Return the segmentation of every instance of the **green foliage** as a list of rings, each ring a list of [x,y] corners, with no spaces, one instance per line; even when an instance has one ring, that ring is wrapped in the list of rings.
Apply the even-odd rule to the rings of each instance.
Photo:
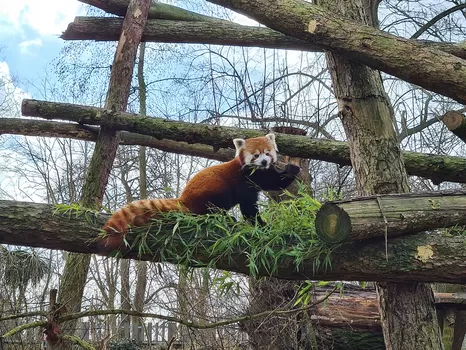
[[[83,207],[78,204],[74,203],[72,204],[55,204],[55,208],[54,215],[60,214],[58,215],[68,216],[70,219],[73,218],[79,219],[82,218],[91,225],[95,226],[99,221],[100,217],[100,212],[90,209]]]
[[[174,261],[189,266],[202,266],[215,267],[216,261],[226,259],[232,262],[240,256],[245,257],[250,276],[257,276],[260,270],[272,274],[277,271],[280,265],[286,263],[293,263],[298,271],[304,260],[312,259],[314,264],[314,270],[331,267],[330,254],[335,247],[328,246],[317,238],[314,226],[315,214],[322,205],[302,190],[297,197],[287,192],[288,199],[280,202],[268,201],[261,213],[262,218],[268,223],[264,226],[257,225],[253,226],[243,220],[237,220],[225,212],[221,213],[195,216],[177,212],[172,212],[165,214],[159,219],[154,219],[149,226],[133,228],[133,233],[127,236],[134,238],[131,245],[134,249],[138,249],[140,255],[147,254],[155,254],[163,261]],[[223,289],[227,293],[232,286],[225,278]],[[204,256],[203,262],[196,260],[196,256]],[[210,257],[211,262],[207,265],[204,261]],[[171,225],[170,234],[165,234]]]
[[[221,271],[221,275],[214,278],[212,282],[212,283],[217,289],[220,294],[220,296],[225,296],[233,292],[235,296],[240,294],[239,284],[233,279],[230,271]]]
[[[143,348],[141,342],[131,339],[118,339],[120,340],[111,341],[109,347],[110,350],[142,350]]]
[[[325,192],[323,194],[323,198],[327,201],[336,201],[343,200],[344,198],[344,196],[340,189],[333,186],[328,185]]]
[[[456,226],[452,227],[443,229],[444,234],[447,236],[465,237],[466,239],[466,228],[463,226]]]
[[[50,271],[50,265],[48,259],[41,256],[34,250],[29,250],[19,249],[9,250],[2,246],[0,246],[0,279],[12,288],[16,288],[25,289],[30,282],[34,286],[38,284]]]

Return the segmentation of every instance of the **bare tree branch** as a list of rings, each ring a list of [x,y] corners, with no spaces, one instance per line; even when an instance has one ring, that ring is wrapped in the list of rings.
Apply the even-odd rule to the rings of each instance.
[[[417,41],[398,37],[369,26],[362,26],[349,20],[336,17],[329,11],[317,5],[297,0],[289,0],[285,2],[274,2],[273,7],[268,0],[210,0],[208,1],[231,9],[246,15],[271,28],[290,36],[305,40],[324,49],[346,56],[372,68],[380,70],[404,80],[451,98],[461,103],[466,103],[466,61],[444,52],[428,48]]]
[[[459,11],[466,8],[466,2],[465,4],[461,4],[454,6],[448,10],[444,11],[437,15],[427,22],[416,31],[411,37],[411,39],[416,39],[420,36],[426,31],[438,22],[438,21],[454,12]]]

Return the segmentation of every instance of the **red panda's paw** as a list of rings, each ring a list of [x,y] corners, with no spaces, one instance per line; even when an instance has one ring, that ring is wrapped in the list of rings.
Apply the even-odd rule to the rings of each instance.
[[[301,169],[299,166],[289,163],[288,163],[285,168],[284,170],[287,174],[288,175],[292,176],[296,176],[300,173]]]

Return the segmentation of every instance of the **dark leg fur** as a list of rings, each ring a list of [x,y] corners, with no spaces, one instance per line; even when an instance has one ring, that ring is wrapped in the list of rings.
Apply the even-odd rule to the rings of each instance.
[[[241,203],[240,204],[240,209],[242,213],[244,218],[253,225],[255,225],[256,221],[262,226],[266,224],[265,223],[260,216],[259,213],[258,207],[256,202],[243,202]]]

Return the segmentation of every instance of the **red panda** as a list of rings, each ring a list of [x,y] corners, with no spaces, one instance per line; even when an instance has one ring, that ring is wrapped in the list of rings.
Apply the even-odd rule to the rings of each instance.
[[[300,167],[288,163],[283,171],[278,169],[273,165],[277,160],[277,147],[274,134],[267,134],[266,136],[247,139],[233,139],[236,150],[235,158],[228,162],[203,169],[190,180],[179,198],[171,199],[162,199],[140,200],[132,202],[114,213],[107,221],[103,229],[108,233],[101,243],[106,249],[113,250],[117,249],[122,245],[124,236],[130,225],[141,226],[147,223],[159,213],[179,210],[195,214],[205,214],[213,211],[217,208],[228,210],[238,204],[245,219],[251,222],[257,221],[261,224],[265,224],[260,217],[257,204],[258,194],[261,190],[267,191],[283,189],[289,186],[300,171]]]

